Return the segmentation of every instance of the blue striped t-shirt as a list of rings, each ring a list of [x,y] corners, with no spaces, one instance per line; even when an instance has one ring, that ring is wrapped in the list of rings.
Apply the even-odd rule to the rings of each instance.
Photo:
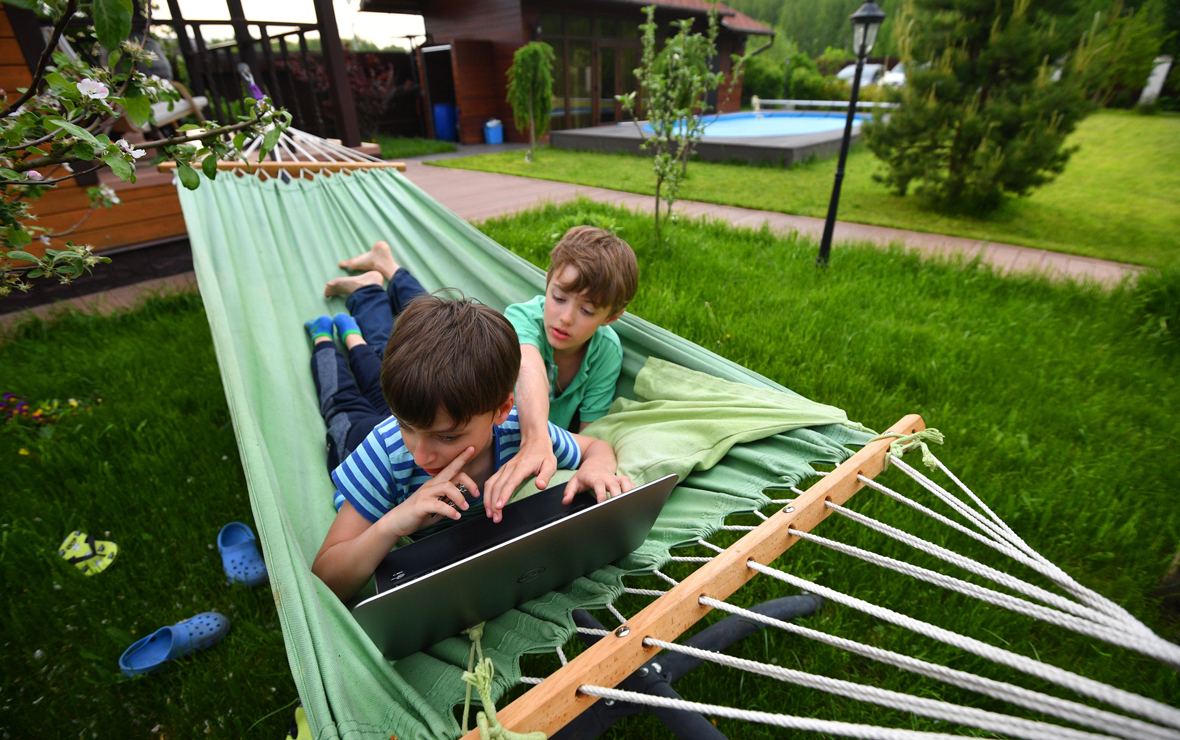
[[[406,449],[397,419],[392,416],[376,426],[359,446],[332,472],[331,477],[337,488],[334,498],[335,507],[338,511],[346,500],[367,520],[375,522],[411,495],[432,477],[426,471],[414,464],[413,455]],[[493,471],[498,470],[520,450],[521,436],[517,412],[514,407],[504,424],[493,427]],[[570,432],[549,423],[549,433],[559,469],[575,469],[581,464],[581,451]],[[465,515],[482,509],[482,490],[480,497],[469,501],[470,507]]]

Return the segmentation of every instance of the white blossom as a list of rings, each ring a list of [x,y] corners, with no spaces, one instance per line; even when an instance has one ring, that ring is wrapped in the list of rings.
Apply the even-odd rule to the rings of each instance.
[[[136,148],[124,139],[119,139],[118,144],[119,148],[125,152],[131,154],[132,158],[139,159],[147,153],[145,150]]]
[[[78,91],[87,98],[101,100],[105,99],[110,95],[109,90],[103,83],[89,79],[83,79],[77,85]]]
[[[34,181],[39,181],[43,180],[43,176],[38,171],[34,170],[30,170],[25,173],[26,179]]]

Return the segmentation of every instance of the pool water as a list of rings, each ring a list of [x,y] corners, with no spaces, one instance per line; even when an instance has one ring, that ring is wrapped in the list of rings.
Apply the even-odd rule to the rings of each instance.
[[[706,117],[703,137],[762,137],[799,135],[829,132],[844,129],[846,112],[802,112],[778,111],[757,113],[747,112],[721,115],[716,117]],[[854,117],[854,126],[858,126],[866,116],[859,114]],[[646,131],[651,132],[650,126],[645,126]]]

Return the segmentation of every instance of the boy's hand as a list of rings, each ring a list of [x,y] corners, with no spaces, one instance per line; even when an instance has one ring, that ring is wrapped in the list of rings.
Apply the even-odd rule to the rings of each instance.
[[[577,493],[584,490],[593,490],[598,503],[605,501],[609,497],[619,495],[635,488],[634,484],[629,477],[622,475],[616,475],[615,469],[604,461],[596,460],[586,460],[566,486],[562,501],[563,505],[569,505]]]
[[[517,487],[528,477],[537,475],[536,486],[541,490],[547,487],[548,482],[557,469],[557,462],[549,437],[547,433],[543,439],[523,445],[517,454],[487,480],[486,486],[485,513],[497,523],[502,519],[502,510]]]
[[[475,454],[475,448],[469,446],[446,467],[383,517],[382,521],[400,536],[408,536],[425,525],[444,517],[456,520],[462,518],[458,510],[467,510],[469,506],[467,499],[459,489],[459,485],[465,486],[470,497],[475,498],[479,496],[479,489],[468,475],[460,471]]]

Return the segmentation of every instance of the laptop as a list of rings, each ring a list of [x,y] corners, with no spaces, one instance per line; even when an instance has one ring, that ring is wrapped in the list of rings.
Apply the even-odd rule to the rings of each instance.
[[[592,492],[579,493],[568,507],[561,504],[564,483],[505,506],[499,524],[483,516],[469,519],[389,553],[375,571],[377,594],[352,607],[353,616],[387,659],[396,661],[575,580],[630,553],[642,544],[677,482],[677,475],[670,475],[597,504]]]

